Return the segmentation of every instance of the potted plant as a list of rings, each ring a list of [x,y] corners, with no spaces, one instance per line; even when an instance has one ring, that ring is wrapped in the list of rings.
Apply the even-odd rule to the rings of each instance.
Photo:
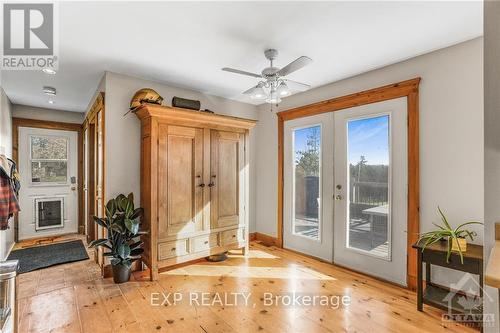
[[[137,237],[147,232],[139,231],[140,220],[143,214],[143,208],[134,208],[133,194],[131,192],[127,197],[121,194],[114,199],[109,200],[106,206],[106,215],[103,219],[93,215],[94,222],[107,230],[107,238],[98,239],[91,242],[88,247],[101,247],[108,250],[103,256],[110,257],[113,272],[113,278],[115,283],[121,283],[126,282],[130,279],[132,262],[139,259],[144,250],[142,247],[143,242]]]
[[[467,242],[466,238],[468,237],[472,241],[477,234],[475,231],[471,231],[464,228],[465,226],[475,224],[482,224],[481,222],[471,221],[464,223],[455,228],[452,228],[443,212],[438,205],[438,211],[441,217],[442,225],[433,224],[439,229],[433,231],[427,232],[421,235],[418,242],[424,241],[422,247],[422,251],[424,251],[426,247],[439,241],[447,241],[447,254],[446,259],[448,263],[452,252],[458,252],[460,256],[461,262],[463,265],[463,254],[466,250]]]

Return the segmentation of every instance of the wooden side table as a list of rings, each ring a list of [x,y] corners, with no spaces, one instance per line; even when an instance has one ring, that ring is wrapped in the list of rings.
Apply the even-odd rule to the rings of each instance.
[[[478,309],[466,309],[460,304],[459,299],[464,296],[463,292],[452,294],[449,290],[437,285],[433,284],[431,280],[431,265],[434,265],[469,273],[474,274],[479,276],[480,296],[482,300],[483,294],[483,246],[472,244],[467,244],[467,251],[463,253],[463,264],[462,264],[458,253],[452,252],[449,262],[446,262],[446,256],[448,243],[439,241],[427,247],[422,252],[423,241],[412,246],[418,252],[417,283],[417,307],[418,311],[423,311],[423,304],[430,305],[457,314],[466,314],[470,313],[477,314],[482,314],[482,306]],[[424,262],[426,267],[425,288],[423,278],[423,266]]]

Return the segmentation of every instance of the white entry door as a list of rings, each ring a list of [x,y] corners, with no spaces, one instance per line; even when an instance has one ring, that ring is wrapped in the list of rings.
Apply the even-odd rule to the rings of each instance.
[[[406,98],[396,99],[334,112],[335,130],[335,216],[334,263],[402,285],[407,285],[407,155],[407,105]]]
[[[284,123],[284,209],[283,213],[284,221],[283,239],[285,248],[308,254],[331,262],[333,258],[333,122],[333,114],[327,113],[319,115],[288,121]]]
[[[78,215],[77,166],[77,133],[72,131],[55,130],[19,127],[19,145],[18,149],[19,168],[21,176],[21,188],[19,198],[21,210],[19,214],[19,239],[35,238],[70,233],[76,233],[78,229]]]

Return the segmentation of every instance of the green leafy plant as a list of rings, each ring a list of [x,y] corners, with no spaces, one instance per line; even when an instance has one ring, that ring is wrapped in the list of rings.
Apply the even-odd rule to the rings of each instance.
[[[134,208],[133,192],[126,197],[122,193],[114,199],[109,200],[106,206],[106,217],[102,218],[93,215],[93,218],[96,223],[107,230],[107,238],[98,239],[91,242],[88,247],[101,247],[109,250],[103,255],[111,258],[110,260],[112,265],[123,265],[130,268],[132,262],[140,258],[140,255],[145,251],[141,247],[143,242],[138,240],[138,236],[147,233],[139,230],[140,220],[143,214],[143,208]]]
[[[445,240],[448,241],[447,248],[447,252],[446,259],[448,263],[452,252],[452,243],[454,239],[458,246],[459,250],[458,252],[460,256],[461,262],[463,265],[463,252],[457,239],[470,237],[471,242],[477,234],[475,231],[471,231],[464,228],[465,226],[475,224],[482,224],[481,222],[471,221],[462,224],[455,228],[452,228],[448,221],[448,220],[438,205],[438,211],[441,217],[442,225],[440,225],[433,223],[438,229],[433,231],[427,232],[421,235],[419,239],[419,243],[424,240],[422,247],[422,251],[424,251],[426,247],[439,241]]]

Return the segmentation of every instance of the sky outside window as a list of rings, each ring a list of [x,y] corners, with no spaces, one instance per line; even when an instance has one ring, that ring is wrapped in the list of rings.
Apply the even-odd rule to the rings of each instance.
[[[364,156],[368,165],[389,165],[389,116],[387,115],[377,117],[348,121],[349,163],[352,164],[357,164],[360,160],[361,156]]]

